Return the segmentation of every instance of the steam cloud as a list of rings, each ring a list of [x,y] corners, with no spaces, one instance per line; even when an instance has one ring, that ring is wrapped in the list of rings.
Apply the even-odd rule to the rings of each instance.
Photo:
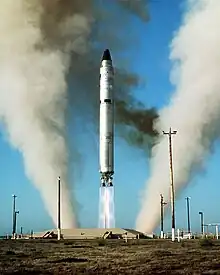
[[[182,25],[173,40],[171,46],[171,59],[173,62],[172,81],[176,86],[176,92],[173,96],[169,105],[160,112],[160,119],[156,125],[156,128],[161,134],[162,130],[168,131],[170,127],[179,132],[173,138],[174,177],[175,187],[177,192],[186,185],[189,181],[193,171],[203,164],[203,160],[213,144],[215,140],[219,135],[220,103],[220,83],[219,79],[220,65],[220,32],[218,27],[220,22],[220,0],[209,0],[191,1],[188,2],[188,8]],[[142,207],[137,219],[136,226],[139,230],[150,233],[157,227],[160,217],[159,194],[163,193],[165,200],[169,201],[169,187],[170,183],[169,178],[169,165],[168,142],[167,137],[161,137],[160,142],[153,150],[153,157],[151,161],[151,176],[144,191]]]
[[[46,41],[42,28],[46,14],[48,1],[44,1],[32,0],[28,1],[22,0],[15,1],[11,0],[5,0],[1,2],[0,23],[1,26],[0,31],[1,40],[0,47],[0,115],[9,135],[10,142],[23,154],[26,172],[27,176],[32,180],[41,193],[42,197],[49,212],[55,224],[57,210],[56,203],[57,191],[56,184],[58,175],[62,177],[62,226],[67,228],[75,226],[76,222],[72,210],[70,195],[68,191],[67,176],[68,153],[67,146],[65,139],[66,132],[65,121],[65,111],[67,103],[67,96],[66,92],[67,88],[65,77],[69,66],[71,50],[80,51],[85,50],[80,44],[85,44],[86,37],[89,33],[89,20],[84,16],[77,15],[57,23],[55,27],[63,36],[64,43],[58,47],[43,46]],[[74,30],[72,40],[81,32],[81,39],[78,44],[68,40],[68,31],[70,27]],[[47,14],[49,20],[54,18]]]
[[[130,14],[138,16],[143,20],[147,19],[146,1],[135,1],[135,4],[130,1],[54,0],[2,0],[0,14],[0,118],[11,144],[21,152],[24,158],[26,174],[40,192],[50,215],[56,225],[56,215],[57,177],[61,175],[62,183],[62,227],[69,228],[77,225],[76,217],[73,212],[74,202],[70,197],[68,179],[68,151],[66,127],[67,123],[67,110],[72,109],[71,114],[87,121],[88,117],[97,127],[99,100],[99,92],[98,88],[100,57],[104,48],[109,47],[113,53],[120,53],[125,44],[121,38],[121,31],[127,30]],[[139,85],[139,77],[120,68],[116,71],[117,81],[116,94],[118,103],[123,101],[123,105],[117,103],[117,123],[121,125],[130,125],[138,130],[140,134],[152,134],[152,114],[143,110],[135,110],[134,106],[137,103],[132,94],[132,89]],[[149,127],[144,128],[139,126],[139,115],[142,116],[146,113],[146,120],[150,120]],[[122,16],[118,17],[114,14],[121,8],[124,12]],[[119,20],[115,29],[115,16]],[[136,144],[136,139],[131,142]],[[143,140],[141,146],[145,146]]]

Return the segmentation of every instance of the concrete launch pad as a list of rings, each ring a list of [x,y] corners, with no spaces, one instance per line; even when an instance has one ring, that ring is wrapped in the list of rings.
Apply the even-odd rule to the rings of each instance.
[[[147,236],[146,235],[133,229],[117,228],[75,228],[71,229],[62,229],[61,231],[61,235],[63,239],[97,239],[101,238],[106,239],[122,239],[126,238],[131,239],[145,238]],[[33,238],[45,238],[43,239],[52,238],[56,238],[57,234],[57,229],[54,229],[46,231],[33,234]]]

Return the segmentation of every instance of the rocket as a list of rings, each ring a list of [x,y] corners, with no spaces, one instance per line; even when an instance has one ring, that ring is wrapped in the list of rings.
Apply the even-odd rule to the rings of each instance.
[[[101,187],[112,187],[114,183],[112,183],[114,171],[114,98],[113,93],[114,71],[110,52],[107,48],[103,54],[101,62],[100,73],[100,153],[100,165],[101,183]]]
[[[100,169],[101,181],[99,191],[100,189],[99,212],[99,228],[111,228],[115,227],[114,200],[114,188],[113,184],[114,164],[114,97],[113,93],[114,77],[114,71],[111,57],[110,52],[107,48],[103,54],[101,62],[100,73],[100,153]]]

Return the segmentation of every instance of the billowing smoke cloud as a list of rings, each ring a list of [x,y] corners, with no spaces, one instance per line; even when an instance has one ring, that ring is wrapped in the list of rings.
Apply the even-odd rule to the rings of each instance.
[[[123,127],[118,127],[120,136],[124,138],[130,145],[135,145],[148,152],[146,154],[150,154],[153,147],[157,141],[158,133],[153,126],[154,122],[159,118],[157,112],[154,108],[148,109],[144,108],[140,103],[138,107],[133,105],[129,106],[125,101],[119,100],[116,103],[116,108],[118,115],[116,122],[120,123]],[[128,127],[124,127],[124,125],[128,125]]]
[[[63,36],[63,41],[60,46],[58,40],[56,46],[44,46],[46,39],[42,27],[45,22],[46,14],[50,1],[26,0],[5,0],[1,2],[0,23],[0,35],[1,39],[0,48],[0,116],[7,130],[11,143],[23,153],[26,172],[28,176],[34,183],[41,193],[42,197],[49,212],[55,224],[57,209],[56,203],[57,191],[56,184],[58,175],[62,180],[62,226],[67,228],[75,225],[75,219],[72,210],[70,195],[68,191],[67,178],[68,151],[65,139],[66,131],[65,113],[67,102],[67,86],[65,78],[68,71],[71,51],[81,52],[85,51],[86,40],[90,30],[90,17],[77,14],[53,25]],[[53,22],[54,14],[47,13],[48,20]],[[72,41],[68,38],[70,27],[72,28]],[[74,44],[74,41],[80,32],[80,41]],[[54,33],[54,42],[57,37]]]
[[[220,82],[219,78],[220,66],[220,31],[218,27],[220,23],[220,0],[208,0],[192,1],[188,1],[188,10],[186,14],[182,25],[172,42],[171,49],[171,59],[173,62],[172,82],[176,85],[176,91],[168,107],[164,108],[160,113],[160,119],[156,126],[157,132],[168,131],[170,127],[178,131],[177,135],[173,137],[174,176],[176,192],[185,187],[196,168],[202,165],[205,157],[213,143],[219,135],[220,103]],[[160,142],[153,150],[153,157],[151,161],[151,175],[143,195],[143,200],[141,210],[138,216],[136,226],[140,231],[151,232],[157,227],[160,217],[159,194],[163,193],[165,200],[169,201],[169,190],[170,192],[168,141],[166,136],[161,137]]]
[[[98,87],[100,58],[103,49],[107,46],[112,50],[113,54],[120,53],[126,43],[126,39],[121,37],[121,32],[128,29],[128,19],[130,14],[138,16],[145,20],[147,16],[146,1],[135,1],[135,5],[127,1],[122,1],[62,0],[2,0],[0,14],[0,119],[7,133],[11,144],[21,152],[24,158],[26,174],[40,192],[50,215],[56,224],[56,215],[57,177],[61,175],[62,183],[62,227],[69,227],[76,226],[77,222],[73,210],[74,198],[71,203],[68,181],[68,153],[66,126],[67,110],[71,109],[74,116],[79,117],[87,121],[88,117],[97,125],[97,121],[99,98],[99,91]],[[129,112],[128,105],[135,103],[131,90],[139,84],[137,76],[120,68],[117,72],[117,100],[124,100],[124,105],[117,109],[118,124],[130,124],[139,130],[138,119],[137,112]],[[116,27],[115,12],[123,6],[125,15],[117,17],[117,29]]]
[[[139,1],[116,1],[99,1],[99,3],[108,3],[108,6],[102,5],[99,6],[99,11],[94,14],[95,20],[89,51],[85,55],[73,54],[72,59],[73,60],[70,75],[71,86],[81,91],[79,94],[74,93],[74,89],[72,89],[73,93],[70,92],[71,103],[76,117],[85,117],[87,121],[91,120],[98,128],[99,104],[99,91],[98,87],[99,76],[100,58],[102,54],[103,48],[107,47],[111,50],[114,66],[122,65],[115,68],[115,85],[116,115],[117,131],[119,135],[127,140],[130,145],[139,147],[145,150],[146,146],[152,147],[154,143],[154,137],[158,136],[152,128],[154,118],[157,117],[156,111],[153,109],[146,110],[135,98],[134,93],[135,89],[139,86],[140,82],[139,76],[134,73],[129,71],[128,67],[122,66],[123,62],[121,56],[128,48],[133,46],[133,41],[131,41],[132,33],[127,34],[128,26],[132,25],[129,12],[120,13],[117,22],[113,19],[118,15],[114,14],[121,11],[117,8],[116,10],[114,5],[119,5],[130,11],[141,19],[145,21],[148,17],[147,1],[143,0]],[[142,126],[139,124],[142,120]]]
[[[134,13],[139,16],[142,20],[147,21],[149,18],[148,11],[147,13],[146,6],[146,1],[141,0],[137,1],[129,0],[122,0],[120,1],[116,0],[114,1],[118,1],[119,4],[129,11],[132,11],[130,12]],[[136,3],[139,2],[138,4]]]

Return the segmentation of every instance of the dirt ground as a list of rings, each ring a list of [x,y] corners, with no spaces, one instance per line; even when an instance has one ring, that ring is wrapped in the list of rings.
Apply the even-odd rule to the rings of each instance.
[[[192,241],[186,240],[180,243],[174,243],[164,240],[131,240],[126,243],[119,240],[111,240],[105,241],[101,240],[87,241],[64,240],[59,242],[55,240],[0,240],[0,274],[92,274],[187,274],[220,274],[220,241],[212,241],[196,240]]]

